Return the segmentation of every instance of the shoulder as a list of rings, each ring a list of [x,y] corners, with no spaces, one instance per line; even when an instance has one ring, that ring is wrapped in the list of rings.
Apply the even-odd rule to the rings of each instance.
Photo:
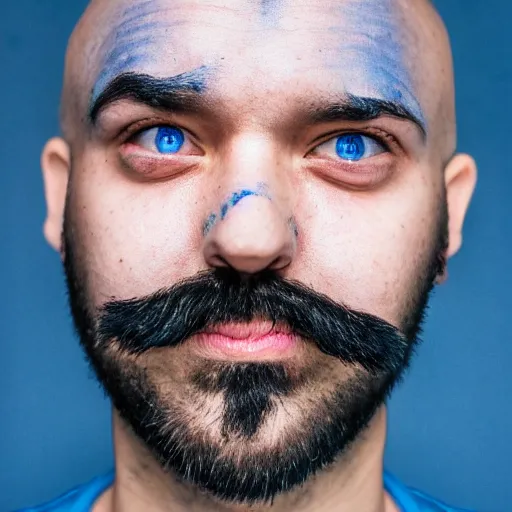
[[[452,507],[425,494],[415,489],[410,489],[389,473],[384,473],[384,485],[386,490],[391,496],[399,508],[401,512],[470,512],[470,511]]]
[[[39,506],[20,510],[17,512],[89,512],[95,502],[108,487],[112,484],[114,477],[113,472],[96,478],[86,484],[76,487],[55,500]]]

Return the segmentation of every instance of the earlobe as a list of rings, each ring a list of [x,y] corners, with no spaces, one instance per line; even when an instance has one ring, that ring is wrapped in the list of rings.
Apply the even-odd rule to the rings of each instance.
[[[447,252],[448,258],[457,253],[462,244],[462,233],[465,216],[476,184],[477,176],[477,170],[475,162],[469,155],[463,154],[458,154],[452,158],[445,170],[445,181],[449,218],[449,244]]]
[[[66,198],[67,188],[71,163],[69,145],[61,138],[52,138],[46,144],[42,153],[41,160],[47,208],[47,214],[44,226],[44,234],[47,241],[53,248],[59,252],[61,251],[61,238]]]

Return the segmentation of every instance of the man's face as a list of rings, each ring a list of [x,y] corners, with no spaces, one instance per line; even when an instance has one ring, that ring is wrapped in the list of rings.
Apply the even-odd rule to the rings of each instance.
[[[366,425],[405,368],[431,285],[442,267],[447,241],[447,216],[441,156],[432,143],[436,122],[429,114],[429,85],[420,87],[412,32],[403,21],[404,11],[397,2],[368,0],[333,2],[173,2],[163,1],[113,2],[103,9],[111,21],[91,51],[87,104],[83,137],[72,145],[73,164],[68,191],[64,237],[65,262],[74,316],[84,345],[99,376],[123,417],[165,466],[221,498],[239,501],[265,500],[300,483],[323,466],[332,462]]]

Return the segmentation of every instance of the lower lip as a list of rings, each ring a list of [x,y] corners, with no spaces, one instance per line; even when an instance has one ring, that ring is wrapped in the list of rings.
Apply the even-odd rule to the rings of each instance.
[[[217,359],[261,360],[270,359],[283,358],[291,356],[297,344],[296,337],[291,334],[275,332],[256,337],[251,337],[240,339],[216,333],[203,333],[198,336],[194,343],[207,357]]]

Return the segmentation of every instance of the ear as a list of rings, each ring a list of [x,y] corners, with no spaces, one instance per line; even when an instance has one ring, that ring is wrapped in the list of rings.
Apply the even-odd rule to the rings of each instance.
[[[45,191],[45,195],[47,207],[47,216],[44,225],[44,234],[47,241],[53,248],[59,252],[61,251],[61,240],[67,189],[71,163],[69,145],[61,138],[52,138],[46,144],[42,152],[41,161]]]
[[[475,162],[469,155],[462,154],[458,154],[450,161],[445,170],[445,181],[449,218],[449,244],[447,252],[448,258],[457,253],[462,244],[462,232],[464,220],[476,183],[477,177],[477,170]]]

